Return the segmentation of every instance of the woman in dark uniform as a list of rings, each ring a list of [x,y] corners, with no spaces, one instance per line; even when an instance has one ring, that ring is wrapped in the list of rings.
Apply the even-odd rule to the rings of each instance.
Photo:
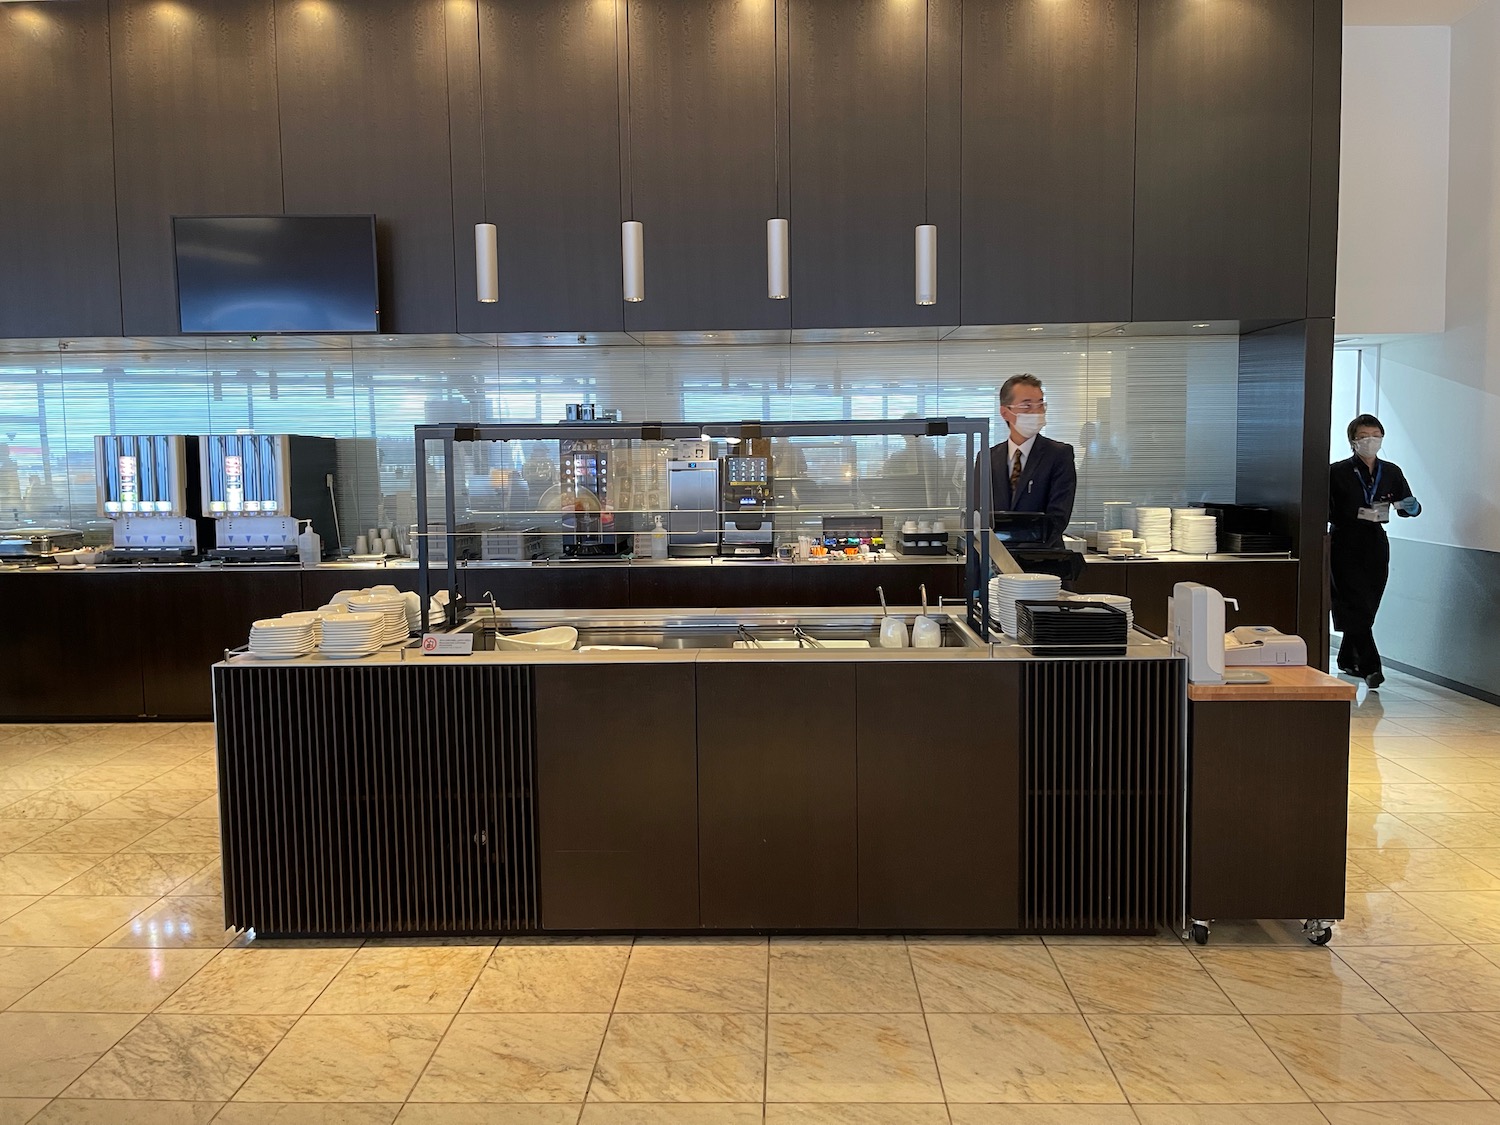
[[[1340,672],[1364,679],[1370,688],[1377,688],[1385,681],[1373,634],[1373,625],[1388,580],[1390,550],[1385,528],[1393,508],[1402,519],[1419,515],[1421,508],[1398,465],[1378,458],[1384,428],[1375,416],[1363,413],[1348,424],[1348,438],[1355,456],[1330,466],[1331,584],[1334,627],[1344,635],[1337,662]]]

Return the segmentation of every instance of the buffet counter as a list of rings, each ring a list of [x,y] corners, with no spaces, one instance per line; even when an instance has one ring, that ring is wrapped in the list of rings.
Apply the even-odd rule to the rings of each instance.
[[[1181,923],[1184,666],[1166,644],[1137,632],[1123,657],[1039,659],[1017,645],[990,645],[951,611],[940,612],[944,647],[927,650],[817,647],[879,631],[880,610],[836,607],[690,610],[663,614],[571,610],[517,615],[476,611],[464,625],[478,649],[472,656],[421,656],[415,646],[363,662],[228,660],[214,667],[227,920],[262,935],[556,932],[846,931],[1147,932]],[[570,621],[586,639],[651,630],[661,647],[635,650],[496,652],[494,635]],[[801,629],[812,647],[764,647]]]
[[[472,655],[424,656],[414,643],[359,660],[229,658],[214,667],[226,924],[270,937],[535,933],[862,932],[1149,933],[1221,916],[1311,917],[1316,941],[1343,912],[1342,883],[1330,891],[1325,873],[1341,869],[1349,712],[1334,680],[1309,670],[1275,670],[1276,686],[1303,693],[1291,702],[1242,686],[1224,703],[1186,684],[1184,664],[1164,642],[1135,631],[1122,655],[1039,656],[1011,639],[984,640],[951,610],[939,611],[944,645],[930,650],[818,647],[879,631],[879,609],[837,607],[474,614],[459,629],[475,639]],[[565,622],[591,643],[630,636],[651,648],[501,652],[494,638]],[[1319,822],[1268,834],[1282,804],[1317,812]],[[797,647],[765,647],[776,636],[811,637]],[[1276,745],[1258,745],[1252,732],[1273,728]]]

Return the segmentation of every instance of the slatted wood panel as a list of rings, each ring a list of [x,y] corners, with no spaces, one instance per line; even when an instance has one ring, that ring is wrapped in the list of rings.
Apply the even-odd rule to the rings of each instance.
[[[1149,932],[1175,923],[1181,914],[1182,870],[1183,672],[1179,661],[1102,661],[1030,662],[1022,673],[1023,790],[1022,869],[1022,929],[1051,933]]]
[[[538,890],[534,806],[534,692],[532,672],[526,668],[237,667],[215,669],[226,925],[276,935],[436,935],[527,931],[538,926]]]

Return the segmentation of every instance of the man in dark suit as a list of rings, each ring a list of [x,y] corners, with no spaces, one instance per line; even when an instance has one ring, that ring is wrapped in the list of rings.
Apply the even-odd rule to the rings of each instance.
[[[1077,479],[1073,446],[1040,435],[1047,418],[1042,382],[1032,374],[1020,374],[1007,379],[1000,390],[1001,416],[1009,428],[1008,440],[990,448],[993,512],[1040,512],[1046,514],[1046,547],[1062,548],[1064,532],[1071,518],[1076,495]]]

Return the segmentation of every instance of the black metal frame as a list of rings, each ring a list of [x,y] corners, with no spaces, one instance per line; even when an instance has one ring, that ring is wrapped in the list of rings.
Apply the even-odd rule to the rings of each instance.
[[[966,562],[968,623],[984,637],[990,636],[987,589],[990,568],[991,504],[990,459],[988,454],[990,420],[965,416],[877,421],[743,421],[700,423],[676,422],[566,422],[551,424],[427,424],[415,426],[418,588],[421,599],[421,631],[428,632],[431,589],[426,451],[429,442],[442,442],[444,460],[444,523],[448,544],[446,567],[449,593],[458,590],[457,530],[454,448],[456,442],[530,440],[664,440],[708,438],[741,438],[847,437],[901,435],[941,437],[962,434],[966,442],[966,463],[967,481],[969,535]],[[459,624],[455,597],[445,610],[444,626],[451,629]]]

